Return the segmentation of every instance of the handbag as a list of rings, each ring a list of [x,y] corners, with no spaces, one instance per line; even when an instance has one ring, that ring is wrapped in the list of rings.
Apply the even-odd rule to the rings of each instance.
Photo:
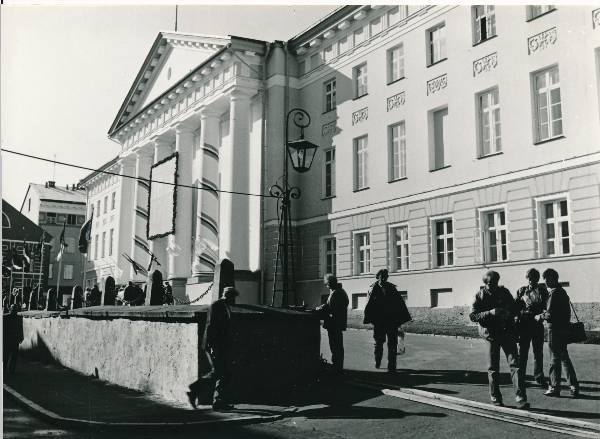
[[[586,340],[587,338],[583,322],[580,322],[576,313],[573,305],[571,301],[569,301],[574,314],[577,321],[569,323],[569,329],[567,339],[567,344],[582,342]]]

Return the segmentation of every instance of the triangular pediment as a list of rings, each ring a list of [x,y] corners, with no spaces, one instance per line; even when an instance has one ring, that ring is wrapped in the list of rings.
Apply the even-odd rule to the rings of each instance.
[[[121,107],[117,116],[110,129],[112,131],[125,122],[148,104],[160,96],[182,78],[229,43],[230,38],[193,34],[186,34],[174,32],[160,32],[157,37]]]

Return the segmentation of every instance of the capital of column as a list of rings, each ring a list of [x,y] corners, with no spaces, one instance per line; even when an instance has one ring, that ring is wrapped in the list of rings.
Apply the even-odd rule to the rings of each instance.
[[[121,169],[128,168],[135,166],[136,160],[136,156],[132,154],[130,155],[120,157],[118,162],[121,168]]]
[[[199,116],[200,114],[201,121],[213,118],[217,118],[222,114],[218,111],[207,106],[203,106],[205,107],[201,107],[198,111]]]
[[[197,129],[197,125],[194,125],[192,122],[184,121],[175,125],[175,131],[176,135],[185,134],[192,134]]]
[[[138,160],[150,159],[153,158],[154,154],[154,150],[153,145],[149,143],[136,150],[135,154],[136,154]]]
[[[234,87],[229,93],[230,101],[249,101],[251,97],[254,93],[253,91],[248,89],[239,87]]]

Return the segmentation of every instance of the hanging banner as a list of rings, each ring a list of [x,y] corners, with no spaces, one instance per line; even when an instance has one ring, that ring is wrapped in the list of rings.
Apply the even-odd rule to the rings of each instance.
[[[150,174],[150,191],[148,199],[148,205],[147,238],[152,239],[163,237],[175,233],[175,223],[177,195],[176,185],[177,179],[178,155],[176,151],[174,154],[153,165]]]

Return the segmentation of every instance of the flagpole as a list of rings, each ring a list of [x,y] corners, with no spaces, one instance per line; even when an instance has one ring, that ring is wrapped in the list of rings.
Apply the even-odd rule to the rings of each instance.
[[[39,281],[37,291],[37,295],[36,306],[39,310],[39,303],[40,291],[43,278],[43,268],[44,252],[45,234],[43,231],[41,249],[40,266],[40,270]]]
[[[86,253],[82,253],[83,266],[82,285],[82,289],[85,290],[86,272],[87,254],[87,250],[89,249],[86,249]],[[85,187],[86,193],[86,215],[89,202],[89,192],[87,188],[88,187]],[[85,222],[84,225],[85,227]]]
[[[56,298],[58,299],[59,294],[60,290],[60,283],[62,271],[62,266],[63,256],[61,253],[61,257],[59,261],[59,267],[57,277],[58,277],[57,281],[57,285]],[[46,299],[49,300],[49,298]]]

